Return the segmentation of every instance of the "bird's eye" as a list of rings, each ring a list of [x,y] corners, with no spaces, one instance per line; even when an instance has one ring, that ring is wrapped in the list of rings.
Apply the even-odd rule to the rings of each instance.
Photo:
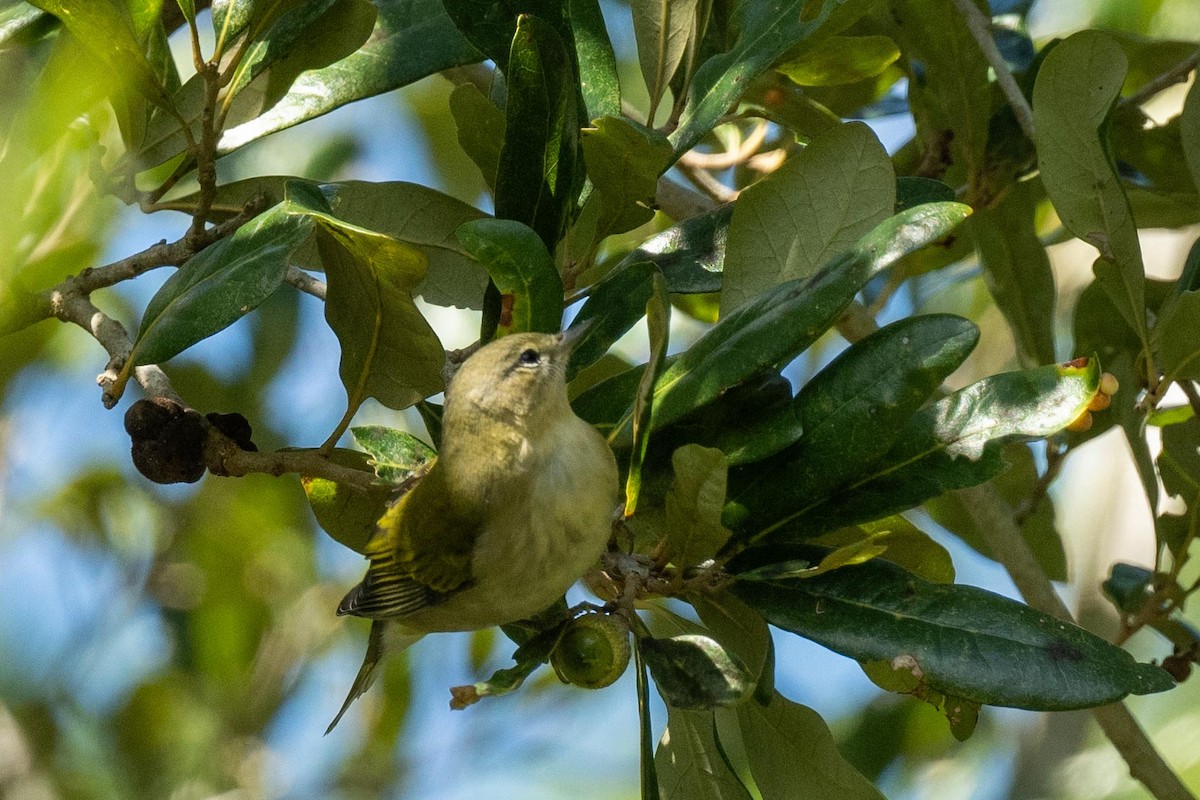
[[[537,366],[540,362],[540,354],[535,349],[527,349],[519,354],[519,363],[525,366]]]

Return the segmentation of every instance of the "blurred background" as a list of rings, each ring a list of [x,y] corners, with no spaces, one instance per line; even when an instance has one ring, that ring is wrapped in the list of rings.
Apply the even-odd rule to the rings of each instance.
[[[515,646],[495,631],[429,637],[393,664],[332,734],[322,737],[360,663],[368,626],[332,614],[341,595],[362,576],[363,561],[317,529],[295,477],[204,478],[193,486],[154,486],[133,470],[120,407],[105,412],[94,381],[107,359],[98,343],[74,327],[48,321],[0,341],[0,796],[7,798],[477,798],[637,798],[637,708],[631,674],[598,693],[562,686],[546,668],[520,692],[451,712],[448,687],[481,680],[505,664]],[[1050,716],[988,707],[973,738],[958,744],[937,712],[913,699],[880,693],[851,661],[787,634],[777,636],[779,689],[824,715],[851,761],[894,799],[1133,798],[1145,796],[1084,712]],[[238,411],[250,419],[259,448],[318,445],[341,416],[345,396],[337,375],[338,350],[319,301],[285,287],[256,313],[170,362],[167,370],[180,393],[203,411]],[[458,146],[447,102],[452,83],[438,75],[252,144],[219,163],[222,181],[268,174],[298,174],[321,180],[414,181],[491,211],[484,183]],[[1096,588],[1113,560],[1152,565],[1153,523],[1124,442],[1116,428],[1071,459],[1052,491],[1073,579],[1062,589],[1088,626],[1112,630]],[[188,218],[166,211],[151,217],[94,194],[87,179],[87,126],[79,126],[36,164],[38,192],[0,198],[0,217],[44,216],[37,261],[49,284],[86,266],[106,263],[185,232]],[[1193,0],[1054,0],[1032,3],[1025,31],[1035,42],[1090,26],[1176,41],[1200,39],[1200,5]],[[974,264],[968,263],[899,295],[880,320],[924,310],[952,311],[974,319],[984,331],[980,349],[953,381],[963,384],[1013,365],[1013,344]],[[1161,751],[1192,787],[1200,788],[1200,689],[1193,680],[1173,692],[1129,701]],[[1050,249],[1059,290],[1060,357],[1070,357],[1070,311],[1090,276],[1094,249],[1073,240]],[[628,6],[607,1],[603,11],[622,66],[623,92],[635,107],[645,107]],[[96,296],[97,304],[130,327],[169,271],[161,269]],[[1142,232],[1147,263],[1156,278],[1177,276],[1196,230]],[[952,552],[960,581],[1015,595],[1004,571],[918,518]],[[17,53],[0,51],[0,74],[9,88],[3,116],[40,112]],[[867,119],[892,151],[912,137],[912,120],[900,102],[874,104]],[[467,345],[478,325],[475,313],[425,307],[447,348]],[[425,433],[418,417],[367,404],[355,419]],[[800,384],[841,346],[830,337],[792,367],[788,377]],[[1186,86],[1166,91],[1146,110],[1159,121],[1178,113]],[[680,350],[704,328],[701,322],[675,313],[672,346]],[[644,358],[644,331],[634,330],[616,349],[633,364]],[[1165,655],[1164,645],[1146,636],[1131,643],[1140,658]],[[177,35],[171,43],[186,66],[187,40]]]

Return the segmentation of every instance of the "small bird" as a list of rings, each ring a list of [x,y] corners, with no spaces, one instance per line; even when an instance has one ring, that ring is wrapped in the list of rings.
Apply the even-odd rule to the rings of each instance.
[[[617,465],[605,438],[571,411],[564,378],[567,362],[579,328],[561,334],[515,333],[491,342],[469,357],[447,387],[440,452],[425,477],[386,511],[365,551],[370,563],[366,576],[342,601],[337,612],[373,619],[366,656],[344,703],[326,732],[332,731],[354,700],[369,688],[383,654],[405,648],[427,633],[478,629],[528,618],[552,604],[599,559],[608,541],[619,493]]]

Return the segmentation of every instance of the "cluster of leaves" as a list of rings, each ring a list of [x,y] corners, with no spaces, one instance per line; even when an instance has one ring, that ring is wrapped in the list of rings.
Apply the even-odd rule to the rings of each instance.
[[[445,351],[413,300],[481,310],[480,341],[515,331],[558,331],[567,301],[586,297],[572,324],[587,326],[570,365],[575,412],[607,434],[626,477],[624,556],[606,564],[600,584],[638,579],[645,618],[631,612],[643,729],[645,797],[879,797],[877,790],[839,754],[821,717],[775,692],[770,623],[856,660],[878,685],[936,705],[960,739],[970,735],[982,704],[1054,711],[1090,707],[1173,686],[1168,673],[1077,627],[984,590],[954,584],[948,555],[901,512],[918,507],[986,554],[977,521],[952,492],[996,479],[1006,502],[1032,501],[1023,525],[1048,576],[1062,577],[1063,556],[1029,443],[1052,436],[1054,459],[1115,424],[1126,431],[1152,502],[1162,482],[1187,502],[1188,515],[1159,517],[1156,569],[1117,568],[1107,586],[1131,630],[1150,624],[1172,640],[1178,675],[1200,649],[1178,613],[1196,587],[1179,584],[1200,513],[1197,404],[1159,410],[1168,386],[1200,380],[1200,247],[1172,285],[1146,281],[1137,228],[1195,222],[1200,174],[1200,89],[1193,89],[1181,117],[1157,126],[1120,94],[1138,88],[1173,51],[1086,31],[1038,50],[1015,28],[995,29],[1033,112],[1030,132],[990,78],[987,58],[951,0],[833,0],[773,3],[633,2],[633,21],[650,108],[638,123],[624,112],[615,56],[597,0],[502,2],[479,0],[212,2],[213,52],[203,57],[194,3],[177,3],[192,40],[198,74],[184,81],[168,47],[165,9],[151,2],[49,0],[0,4],[0,46],[51,47],[44,80],[61,80],[62,62],[98,66],[114,80],[88,102],[107,98],[119,138],[116,155],[91,154],[103,190],[150,210],[187,210],[197,248],[151,299],[109,391],[114,403],[138,367],[167,361],[277,296],[303,270],[324,272],[325,318],[339,340],[347,411],[322,446],[306,452],[365,476],[356,484],[311,474],[302,481],[319,524],[340,543],[361,552],[393,488],[415,480],[435,449],[397,430],[352,429],[364,452],[334,448],[366,398],[398,410],[418,405],[436,448]],[[487,61],[495,67],[462,71],[449,103],[461,146],[493,194],[494,217],[426,186],[404,183],[319,183],[285,175],[217,183],[214,161],[266,135],[439,71]],[[959,315],[915,314],[861,335],[794,393],[783,371],[865,301],[881,308],[899,285],[966,260],[974,250],[1015,344],[1019,368],[947,392],[942,383],[971,356],[980,331]],[[738,199],[670,222],[655,213],[668,170],[698,171],[695,150],[735,149],[754,125],[787,157],[759,181],[745,160],[731,162]],[[1037,212],[1048,198],[1066,231],[1097,247],[1096,276],[1075,313],[1075,361],[1055,365],[1054,288]],[[515,631],[516,664],[473,688],[476,697],[513,690],[554,652],[562,616],[535,632]],[[868,126],[841,118],[885,110],[904,77],[917,135],[891,158]],[[35,269],[1,296],[4,332],[19,330],[51,313]],[[1102,363],[1126,388],[1086,434],[1060,433],[1095,408]],[[645,318],[651,357],[635,366],[607,355],[612,345]],[[684,350],[668,355],[671,314],[678,311],[715,323]],[[652,753],[647,672],[668,704],[667,731]],[[1157,473],[1145,437],[1146,422],[1164,426]],[[209,244],[198,236],[231,219],[234,233]],[[679,615],[656,594],[688,602],[695,619]]]

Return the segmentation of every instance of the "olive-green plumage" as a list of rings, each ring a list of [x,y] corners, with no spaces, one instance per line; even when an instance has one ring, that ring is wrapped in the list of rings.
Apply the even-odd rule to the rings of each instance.
[[[564,372],[573,342],[571,333],[555,334],[513,334],[486,345],[466,360],[447,388],[440,453],[426,476],[386,512],[366,552],[371,562],[366,577],[343,600],[337,612],[375,619],[364,663],[343,706],[329,729],[334,727],[351,703],[369,687],[375,668],[385,652],[410,644],[428,632],[480,629],[529,617],[551,604],[598,560],[610,535],[612,517],[618,498],[618,476],[613,454],[597,430],[575,416],[568,403]]]

